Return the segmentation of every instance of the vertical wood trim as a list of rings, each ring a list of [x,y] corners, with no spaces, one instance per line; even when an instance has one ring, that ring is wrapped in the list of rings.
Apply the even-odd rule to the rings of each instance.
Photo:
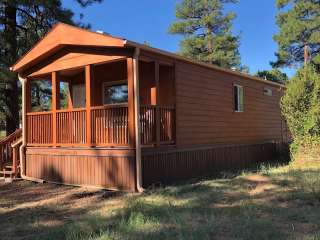
[[[134,98],[134,75],[133,58],[127,58],[127,68],[128,88],[128,124],[129,142],[129,146],[133,148],[135,147],[135,112],[134,107],[135,109]]]
[[[92,98],[91,94],[92,88],[92,82],[93,78],[92,69],[92,65],[86,65],[85,68],[85,83],[86,101],[86,142],[88,146],[91,146],[92,142],[91,131],[91,114]]]
[[[57,72],[52,72],[52,121],[53,131],[52,135],[53,137],[52,142],[53,140],[53,146],[57,146],[57,110],[59,107],[59,86],[60,86],[57,74]]]
[[[134,75],[133,73],[134,85],[134,96],[135,118],[135,138],[136,142],[135,157],[135,167],[136,169],[135,174],[133,174],[135,181],[135,187],[138,192],[142,192],[143,190],[142,186],[143,186],[142,178],[141,147],[141,135],[140,114],[140,109],[141,111],[140,105],[139,76],[139,59],[140,49],[136,47],[133,61]]]
[[[27,124],[28,126],[27,119],[27,113],[31,111],[31,94],[30,79],[27,79],[21,83],[25,86],[21,88],[24,92],[22,95],[24,96],[24,100],[23,98],[24,103],[22,106],[23,110],[24,111],[22,111],[24,115],[23,118],[23,138],[24,144],[27,144],[28,138],[28,129]]]
[[[174,115],[173,136],[175,144],[177,144],[177,120],[178,122],[177,115],[177,80],[176,82],[177,76],[177,62],[175,61],[173,66],[174,68],[174,72],[173,70],[172,76],[174,84],[174,110]]]
[[[25,100],[24,98],[25,102],[25,112],[26,114],[30,112],[31,112],[31,88],[30,83],[31,85],[30,79],[26,79],[25,84]]]
[[[156,94],[156,122],[156,145],[159,146],[160,146],[160,120],[161,122],[160,115],[160,107],[159,109],[160,103],[160,77],[159,62],[157,61],[155,61],[155,76]]]

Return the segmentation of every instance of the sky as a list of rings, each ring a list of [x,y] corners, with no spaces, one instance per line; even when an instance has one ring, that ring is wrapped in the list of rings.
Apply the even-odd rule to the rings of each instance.
[[[80,13],[84,13],[83,23],[90,23],[93,31],[101,30],[109,34],[141,43],[147,42],[150,46],[173,52],[178,52],[181,36],[169,34],[168,29],[170,25],[175,19],[175,7],[179,0],[105,0],[100,4],[95,4],[83,9],[77,4],[75,0],[63,0],[63,6],[72,9],[75,14],[75,20],[79,20]],[[234,21],[233,32],[241,35],[241,40],[240,51],[242,64],[246,65],[250,68],[250,72],[253,74],[260,70],[266,70],[271,69],[270,61],[275,60],[275,54],[277,46],[272,37],[278,30],[275,20],[277,10],[275,4],[275,0],[241,0],[238,4],[230,4],[226,6],[226,11],[232,10],[236,13],[237,17]],[[294,73],[294,69],[283,69],[291,77]]]

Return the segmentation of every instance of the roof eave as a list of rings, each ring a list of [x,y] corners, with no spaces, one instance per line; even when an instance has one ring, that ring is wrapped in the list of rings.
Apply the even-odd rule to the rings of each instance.
[[[267,80],[237,71],[235,71],[227,69],[210,64],[198,61],[175,54],[170,52],[140,44],[132,41],[127,40],[126,39],[124,43],[126,46],[139,48],[143,50],[159,54],[165,56],[169,57],[186,62],[194,64],[213,69],[219,71],[242,77],[244,77],[267,84],[282,88],[286,88],[285,85]]]

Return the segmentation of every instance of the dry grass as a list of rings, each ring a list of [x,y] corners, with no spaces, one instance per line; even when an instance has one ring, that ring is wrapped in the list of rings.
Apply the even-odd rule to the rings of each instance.
[[[151,189],[142,194],[125,194],[46,184],[38,184],[21,181],[10,185],[0,184],[0,239],[143,239],[276,239],[320,239],[320,161],[315,160],[302,163],[298,162],[276,168],[265,166],[258,172],[245,172],[235,177],[216,179],[210,179],[188,184],[157,189]]]

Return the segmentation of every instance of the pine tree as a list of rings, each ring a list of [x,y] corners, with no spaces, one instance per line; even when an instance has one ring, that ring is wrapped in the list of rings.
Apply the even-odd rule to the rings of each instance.
[[[179,34],[184,36],[184,38],[180,44],[180,51],[182,55],[197,60],[217,65],[226,68],[230,68],[235,67],[240,69],[240,55],[238,50],[239,44],[239,36],[234,36],[231,31],[232,23],[236,15],[232,12],[224,14],[223,10],[226,3],[235,3],[239,0],[182,0],[182,2],[176,6],[176,15],[177,21],[170,26],[169,32],[173,34]]]
[[[306,46],[309,50],[310,60],[320,71],[320,0],[277,0],[277,5],[280,11],[277,16],[277,23],[280,29],[279,33],[274,36],[274,40],[278,43],[277,61],[271,64],[276,67],[299,65],[304,62],[305,55],[304,50]]]
[[[9,71],[9,67],[13,65],[18,59],[21,56],[52,27],[52,25],[59,21],[71,24],[77,24],[72,20],[73,14],[71,10],[63,8],[60,0],[0,0],[0,87],[0,99],[3,103],[2,109],[5,113],[7,133],[13,132],[19,125],[19,92],[17,75]],[[101,0],[76,0],[83,8],[95,2],[101,2]],[[84,28],[89,26],[82,25]]]
[[[284,84],[288,81],[289,78],[288,78],[287,74],[286,74],[282,72],[278,69],[271,69],[273,70],[268,70],[258,71],[255,76],[271,81],[279,83]]]

